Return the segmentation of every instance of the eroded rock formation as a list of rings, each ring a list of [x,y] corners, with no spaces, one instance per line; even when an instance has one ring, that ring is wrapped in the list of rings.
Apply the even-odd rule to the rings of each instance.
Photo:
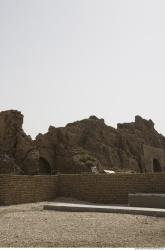
[[[38,174],[38,169],[39,153],[35,145],[30,136],[27,136],[24,132],[22,128],[23,120],[23,116],[20,112],[13,110],[9,110],[11,111],[6,111],[0,112],[0,168],[0,173],[6,173],[29,174]]]
[[[131,123],[118,124],[117,129],[106,125],[103,119],[99,119],[92,115],[90,118],[68,124],[65,128],[60,128],[50,127],[48,132],[43,135],[38,135],[36,139],[36,144],[42,158],[47,160],[53,173],[57,172],[68,173],[78,173],[91,171],[91,166],[97,166],[100,173],[104,169],[110,169],[119,172],[139,172],[152,171],[152,161],[151,163],[151,169],[146,169],[146,160],[143,149],[144,145],[149,145],[153,151],[161,148],[163,151],[165,148],[165,138],[154,129],[154,124],[151,120],[147,121],[139,116],[135,116],[135,122]],[[162,170],[164,170],[165,162],[165,152],[164,154],[164,159],[161,159],[162,165]]]
[[[99,119],[95,116],[69,124],[62,128],[57,128],[50,126],[47,134],[39,134],[34,141],[28,136],[24,132],[22,128],[23,120],[23,116],[20,112],[11,110],[0,112],[0,173],[35,174],[56,174],[57,172],[66,173],[72,173],[91,172],[93,168],[97,168],[98,172],[103,172],[104,169],[109,169],[118,172],[138,172],[153,171],[155,166],[159,162],[161,171],[165,171],[165,138],[154,129],[154,124],[151,120],[147,121],[139,116],[135,116],[135,122],[130,123],[118,124],[116,129],[105,124],[103,119]]]

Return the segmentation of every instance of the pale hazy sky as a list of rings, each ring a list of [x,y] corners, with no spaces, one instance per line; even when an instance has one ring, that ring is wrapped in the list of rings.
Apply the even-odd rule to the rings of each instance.
[[[50,124],[56,126],[63,126],[70,122],[94,115],[105,119],[106,123],[115,127],[118,122],[129,122],[134,120],[134,116],[138,114],[147,119],[152,119],[155,123],[157,130],[165,135],[165,116],[164,112],[165,100],[165,0],[160,0],[0,0],[0,110],[15,109],[22,111],[24,115],[24,130],[33,137],[40,132],[46,132]]]

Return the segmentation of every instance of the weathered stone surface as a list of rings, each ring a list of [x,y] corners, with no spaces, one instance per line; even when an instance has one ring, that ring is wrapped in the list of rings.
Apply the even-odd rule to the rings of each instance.
[[[21,174],[22,172],[18,165],[14,162],[16,161],[8,155],[4,153],[5,154],[0,153],[0,174]]]
[[[4,160],[1,160],[0,166],[1,170],[0,171],[6,173],[10,172],[11,173],[15,173],[20,174],[18,173],[27,174],[37,174],[38,172],[38,167],[39,153],[35,145],[30,136],[27,136],[24,132],[22,128],[23,120],[23,116],[20,112],[13,110],[9,110],[11,111],[6,111],[0,112],[0,148],[1,158]],[[5,167],[6,165],[6,169],[2,171]]]
[[[46,134],[39,134],[34,141],[28,136],[24,132],[22,128],[23,120],[23,115],[17,111],[12,110],[0,112],[0,173],[35,174],[54,174],[59,172],[64,173],[72,173],[91,172],[93,168],[97,168],[100,173],[105,169],[109,169],[118,172],[134,172],[157,171],[154,169],[165,171],[165,138],[154,129],[154,124],[151,120],[147,121],[139,116],[135,116],[135,122],[129,123],[118,124],[116,129],[105,124],[104,119],[100,119],[95,116],[91,116],[87,119],[70,123],[62,128],[57,128],[50,126]],[[153,166],[155,164],[159,165],[161,166]]]
[[[99,119],[92,115],[89,119],[85,119],[81,121],[70,123],[65,128],[60,128],[50,127],[48,132],[44,135],[39,135],[36,139],[36,144],[41,156],[48,161],[53,172],[74,173],[86,172],[91,171],[91,167],[96,166],[101,173],[103,169],[110,169],[119,172],[139,172],[152,171],[152,162],[150,162],[150,169],[145,165],[146,161],[143,148],[143,145],[149,145],[156,149],[160,148],[165,151],[165,138],[154,129],[154,124],[151,120],[147,121],[139,116],[135,116],[135,122],[130,123],[118,124],[117,129],[115,129],[105,124],[103,119]],[[164,160],[159,159],[162,164],[162,171],[165,170],[165,157]]]

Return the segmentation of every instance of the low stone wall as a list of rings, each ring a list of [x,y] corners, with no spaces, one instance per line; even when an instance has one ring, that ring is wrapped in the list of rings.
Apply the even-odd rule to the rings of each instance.
[[[94,202],[120,204],[128,203],[128,193],[145,192],[152,193],[165,193],[165,173],[146,173],[142,174],[126,174],[96,175],[59,175],[60,188],[58,194],[58,195],[63,196],[71,196],[83,200]]]
[[[138,193],[134,194],[128,194],[128,202],[129,206],[136,207],[142,207],[159,208],[164,208],[165,210],[165,194],[161,194],[157,193],[156,194],[150,193]]]
[[[78,175],[38,176],[24,176],[4,175],[0,175],[0,205],[5,205],[23,203],[44,201],[53,199],[57,197],[57,196],[74,197],[81,200],[102,203],[124,204],[128,203],[128,193],[144,192],[151,193],[165,193],[165,173],[146,173],[142,174],[117,174],[105,175],[101,174],[97,175],[87,174]]]
[[[50,200],[56,197],[56,196],[58,189],[58,176],[36,176],[6,175],[0,175],[0,205],[6,205],[13,204],[26,203],[43,201]]]

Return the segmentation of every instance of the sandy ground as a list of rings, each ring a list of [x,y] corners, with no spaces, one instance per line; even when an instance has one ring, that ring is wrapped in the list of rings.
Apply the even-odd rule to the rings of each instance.
[[[15,205],[4,207],[0,207],[0,247],[165,247],[165,218],[134,215],[114,214],[107,213],[69,212],[65,212],[49,211],[43,210],[43,204],[47,204],[49,202],[42,202],[40,203]]]

